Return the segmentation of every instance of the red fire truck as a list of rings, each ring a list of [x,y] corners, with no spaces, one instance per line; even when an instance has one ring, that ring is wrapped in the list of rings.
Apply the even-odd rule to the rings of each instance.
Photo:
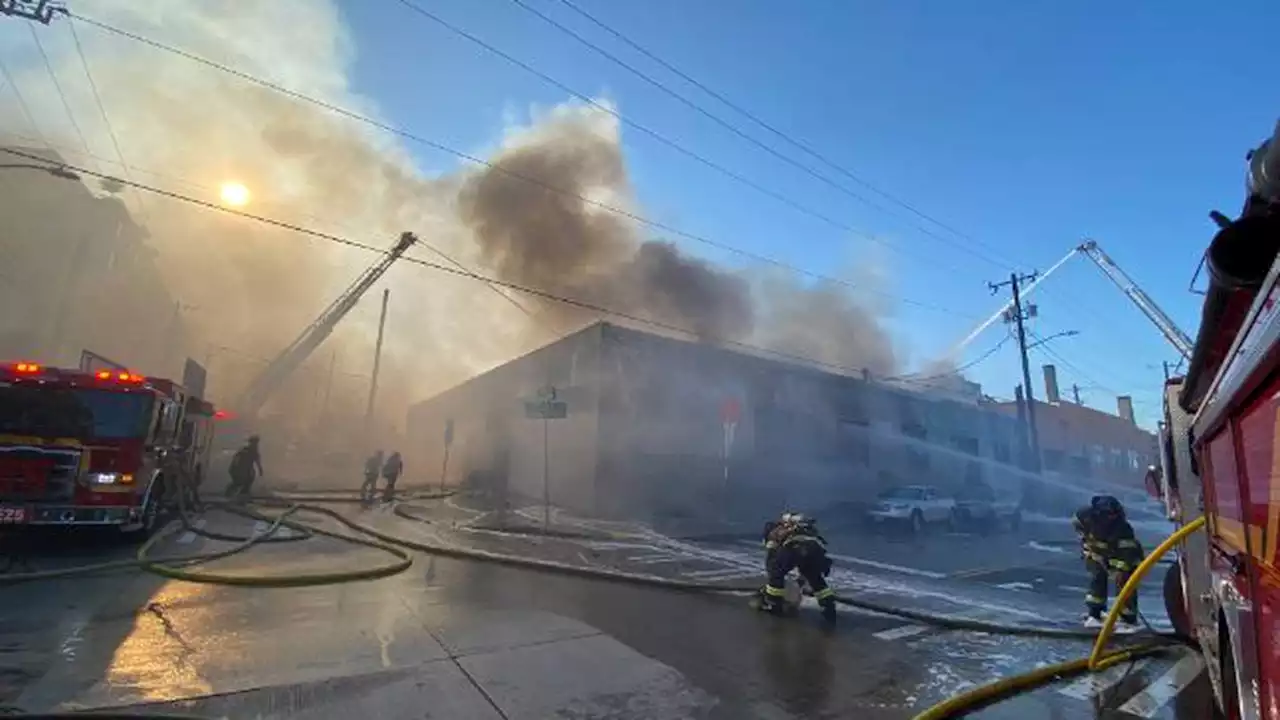
[[[1179,561],[1165,578],[1165,601],[1176,630],[1200,644],[1221,709],[1227,718],[1280,720],[1280,386],[1280,169],[1280,128],[1277,133],[1249,156],[1248,200],[1236,221],[1214,213],[1220,228],[1204,256],[1210,279],[1199,330],[1185,376],[1166,382],[1159,482],[1154,483],[1172,519],[1183,524],[1205,515],[1207,532],[1190,536],[1179,549]]]
[[[148,537],[179,490],[197,485],[207,465],[213,430],[214,407],[169,380],[150,378],[116,368],[91,370],[51,368],[32,362],[0,363],[0,525],[115,526],[135,536]]]

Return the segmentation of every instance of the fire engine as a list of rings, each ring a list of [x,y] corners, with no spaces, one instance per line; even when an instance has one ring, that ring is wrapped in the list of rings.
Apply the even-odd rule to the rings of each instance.
[[[1249,157],[1246,206],[1236,220],[1214,213],[1219,229],[1204,256],[1209,279],[1201,321],[1185,376],[1166,381],[1160,437],[1161,463],[1151,482],[1172,520],[1183,524],[1205,515],[1206,533],[1191,535],[1178,549],[1178,561],[1165,576],[1165,602],[1175,629],[1201,648],[1219,706],[1227,718],[1280,720],[1280,429],[1280,209],[1280,127]]]
[[[170,380],[149,378],[121,369],[82,370],[45,367],[33,361],[0,364],[0,526],[115,526],[127,534],[149,537],[180,489],[196,487],[208,463],[215,408]]]

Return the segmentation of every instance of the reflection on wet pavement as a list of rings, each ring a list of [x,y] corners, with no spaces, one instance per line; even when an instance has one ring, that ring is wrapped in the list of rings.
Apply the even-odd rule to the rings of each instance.
[[[379,581],[303,589],[253,590],[184,584],[136,575],[6,588],[0,607],[7,619],[24,603],[42,631],[0,622],[0,701],[33,710],[124,706],[165,707],[208,716],[395,717],[498,718],[588,717],[645,718],[777,718],[830,717],[905,718],[947,696],[1000,677],[1087,654],[1087,644],[947,631],[872,613],[844,611],[836,628],[825,627],[810,609],[794,620],[781,620],[752,613],[741,597],[693,595],[420,555],[408,573]],[[441,523],[413,523],[381,510],[351,510],[382,529],[436,541],[582,563],[619,564],[648,552],[644,572],[679,577],[729,577],[732,569],[750,576],[760,564],[752,548],[641,535],[614,540],[515,537],[459,532]],[[1210,701],[1202,668],[1193,660],[1154,659],[1123,673],[1058,684],[983,710],[976,717],[1201,717]],[[862,567],[840,570],[863,579],[862,591],[924,605],[998,617],[1002,607],[1068,619],[1077,609],[1059,596],[1003,591],[987,584]],[[363,553],[316,541],[275,545],[266,554],[230,559],[218,567],[260,572],[359,564]]]

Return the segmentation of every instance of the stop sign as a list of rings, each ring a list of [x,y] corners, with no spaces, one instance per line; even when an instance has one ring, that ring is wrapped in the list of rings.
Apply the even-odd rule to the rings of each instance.
[[[723,403],[721,409],[721,418],[723,423],[735,423],[739,420],[741,408],[737,398],[729,397]]]

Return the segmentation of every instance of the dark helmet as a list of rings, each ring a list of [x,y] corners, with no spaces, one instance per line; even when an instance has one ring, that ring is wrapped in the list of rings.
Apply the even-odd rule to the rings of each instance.
[[[1124,518],[1124,510],[1122,505],[1118,499],[1113,496],[1104,495],[1102,496],[1094,496],[1091,501],[1091,506],[1094,511],[1107,517]]]

